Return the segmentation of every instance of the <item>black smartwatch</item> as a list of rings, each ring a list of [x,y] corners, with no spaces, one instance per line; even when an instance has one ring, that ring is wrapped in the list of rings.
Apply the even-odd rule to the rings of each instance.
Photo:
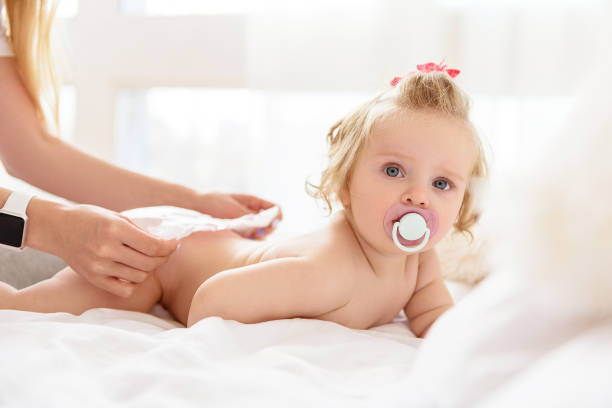
[[[12,192],[2,208],[0,210],[0,247],[6,247],[10,249],[21,251],[24,247],[28,216],[27,218],[26,211],[27,207],[33,195],[16,192]]]

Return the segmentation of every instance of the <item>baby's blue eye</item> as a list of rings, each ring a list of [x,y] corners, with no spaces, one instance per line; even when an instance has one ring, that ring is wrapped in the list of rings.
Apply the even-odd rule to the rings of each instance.
[[[448,190],[450,189],[450,185],[446,180],[442,179],[438,179],[433,182],[433,186],[442,190]]]
[[[387,166],[384,171],[385,171],[386,174],[391,177],[397,177],[403,174],[400,169],[396,166]]]

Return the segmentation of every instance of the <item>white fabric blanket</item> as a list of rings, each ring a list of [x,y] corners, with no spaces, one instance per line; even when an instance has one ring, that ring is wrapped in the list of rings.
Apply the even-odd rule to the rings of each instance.
[[[214,317],[205,319],[188,330],[169,318],[159,305],[154,311],[155,315],[106,309],[93,309],[78,317],[64,313],[48,314],[0,310],[0,406],[32,407],[108,406],[120,404],[129,407],[205,406],[222,407],[253,406],[280,407],[344,406],[359,407],[495,407],[538,406],[573,407],[577,406],[606,407],[612,404],[609,369],[612,364],[612,319],[595,317],[574,305],[543,301],[539,289],[517,285],[505,275],[496,274],[486,281],[437,322],[426,341],[414,338],[401,317],[390,324],[367,330],[353,330],[331,322],[303,319],[290,319],[247,325]]]
[[[367,330],[353,330],[331,322],[303,319],[290,319],[247,325],[215,317],[205,319],[188,329],[171,319],[160,305],[151,314],[105,309],[90,310],[80,316],[0,310],[0,406],[20,407],[123,406],[131,407],[204,406],[221,407],[254,406],[277,407],[347,406],[354,407],[541,407],[610,406],[612,395],[608,374],[612,361],[612,320],[589,317],[574,307],[548,307],[555,304],[540,301],[536,291],[515,285],[503,275],[495,275],[472,292],[433,327],[426,341],[414,338],[401,316],[390,324]],[[461,288],[453,285],[450,290],[456,295]]]
[[[602,408],[612,406],[612,384],[609,372],[612,366],[612,317],[608,314],[595,313],[590,305],[577,303],[555,287],[543,288],[521,280],[509,270],[492,276],[475,289],[457,306],[439,319],[420,348],[409,375],[401,382],[389,384],[379,390],[379,406],[391,407],[482,408],[540,407],[571,408],[577,407]]]
[[[420,339],[414,338],[404,322],[399,321],[370,330],[353,330],[331,322],[303,319],[290,319],[247,325],[215,317],[206,319],[187,329],[174,321],[147,314],[107,309],[93,309],[78,317],[64,313],[48,314],[0,310],[0,406],[21,407],[123,406],[132,407],[159,407],[198,406],[222,407],[255,406],[278,407],[347,406],[371,406],[368,401],[382,385],[402,381],[410,371]]]

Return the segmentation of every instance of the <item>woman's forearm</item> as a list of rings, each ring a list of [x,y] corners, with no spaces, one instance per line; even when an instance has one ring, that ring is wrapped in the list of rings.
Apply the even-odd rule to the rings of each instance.
[[[189,188],[143,175],[124,169],[91,156],[56,138],[50,137],[41,138],[33,145],[34,151],[22,153],[37,160],[17,169],[13,168],[12,175],[49,192],[75,202],[93,204],[117,211],[121,211],[131,208],[158,205],[172,205],[192,208],[196,199],[196,192]]]

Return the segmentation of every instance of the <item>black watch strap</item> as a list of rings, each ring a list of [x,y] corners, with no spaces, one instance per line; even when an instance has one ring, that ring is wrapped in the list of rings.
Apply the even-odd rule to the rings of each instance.
[[[27,218],[26,211],[32,195],[19,192],[12,192],[2,208],[0,210],[0,244],[9,248],[21,250],[24,246],[27,223]]]

